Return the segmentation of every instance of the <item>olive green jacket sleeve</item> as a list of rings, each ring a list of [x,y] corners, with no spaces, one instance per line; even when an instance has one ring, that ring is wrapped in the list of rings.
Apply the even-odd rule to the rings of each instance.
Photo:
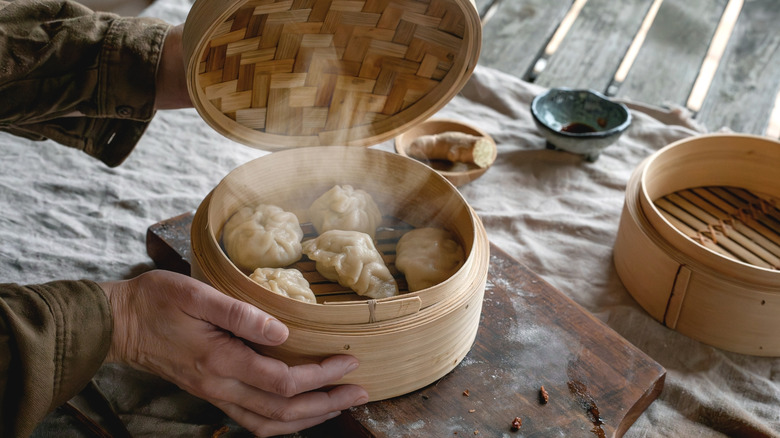
[[[74,396],[87,384],[104,361],[110,346],[112,330],[112,319],[108,300],[98,284],[88,281],[58,281],[40,285],[24,286],[12,284],[0,284],[0,397],[0,437],[25,437],[30,435],[36,426],[48,413]]]
[[[162,46],[170,25],[155,18],[121,17],[108,13],[97,13],[75,2],[59,0],[16,0],[10,3],[0,0],[0,116],[0,130],[35,140],[50,139],[62,144],[79,149],[111,166],[119,165],[132,150],[154,115],[155,79]]]

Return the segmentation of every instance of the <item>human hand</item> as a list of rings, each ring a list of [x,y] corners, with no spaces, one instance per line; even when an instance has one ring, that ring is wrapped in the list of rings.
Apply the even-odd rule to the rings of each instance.
[[[187,89],[185,64],[182,41],[183,23],[171,28],[166,37],[164,42],[156,78],[156,88],[155,109],[174,109],[192,107],[192,103]]]
[[[188,392],[212,403],[244,427],[260,437],[290,433],[313,426],[338,415],[341,410],[364,403],[369,399],[365,390],[356,385],[341,385],[327,391],[312,391],[336,381],[357,367],[358,363],[354,357],[342,355],[330,357],[319,364],[309,364],[290,367],[280,361],[258,354],[241,340],[269,346],[282,344],[290,332],[282,323],[254,306],[231,298],[205,284],[186,276],[166,271],[150,271],[131,280],[101,283],[111,305],[114,322],[112,342],[107,361],[124,363],[167,379]]]

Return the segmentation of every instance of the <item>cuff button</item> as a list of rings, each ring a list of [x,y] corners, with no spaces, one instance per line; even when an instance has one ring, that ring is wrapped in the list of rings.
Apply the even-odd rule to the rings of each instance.
[[[132,116],[133,112],[133,111],[132,107],[123,105],[117,107],[116,110],[117,115],[121,118],[128,118]]]

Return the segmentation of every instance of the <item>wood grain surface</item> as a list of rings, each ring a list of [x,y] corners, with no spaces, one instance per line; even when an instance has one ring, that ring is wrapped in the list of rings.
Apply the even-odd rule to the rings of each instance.
[[[546,87],[577,87],[590,88],[608,95],[661,107],[688,108],[696,121],[712,132],[727,127],[736,132],[778,136],[780,119],[775,115],[775,125],[770,125],[772,110],[780,115],[780,34],[777,30],[780,13],[776,0],[662,0],[634,0],[621,2],[619,6],[608,0],[557,0],[551,1],[475,0],[483,25],[483,42],[479,65],[497,69]],[[725,48],[716,37],[716,28],[735,19],[732,32],[724,31]],[[548,45],[556,34],[562,36],[556,50],[549,52]],[[625,60],[628,66],[626,77],[616,74]],[[579,10],[572,22],[566,20],[569,12]],[[694,86],[701,75],[701,89],[694,93]],[[635,44],[637,52],[628,50]]]
[[[708,1],[704,2],[684,0],[667,0],[660,5],[654,25],[650,29],[637,57],[616,95],[638,101],[658,103],[674,102],[682,105],[687,101],[718,24],[726,6],[727,0]],[[676,43],[684,40],[683,44]]]
[[[621,437],[644,410],[661,393],[666,372],[661,366],[527,268],[491,244],[490,269],[477,339],[471,351],[456,369],[434,384],[406,395],[351,409],[336,419],[295,435],[301,437],[353,436],[357,437],[504,436],[545,437],[550,436]],[[159,268],[188,273],[189,247],[189,229],[193,214],[189,212],[150,226],[147,233],[147,251]],[[523,421],[519,431],[512,431],[511,425],[516,416]],[[540,401],[540,389],[543,385],[548,395],[548,403]]]
[[[780,32],[777,25],[780,20],[780,8],[775,0],[752,0],[745,3],[709,92],[697,117],[702,120],[710,127],[731,126],[738,132],[763,133],[769,121],[769,113],[775,105],[780,89]]]

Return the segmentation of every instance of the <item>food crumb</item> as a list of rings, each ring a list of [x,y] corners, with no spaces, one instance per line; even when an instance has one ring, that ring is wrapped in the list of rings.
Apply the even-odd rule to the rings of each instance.
[[[475,430],[474,433],[474,435],[479,435],[479,430]]]
[[[539,392],[539,399],[541,404],[547,404],[549,400],[549,395],[547,391],[545,389],[543,385],[542,385]]]
[[[474,413],[475,411],[475,409],[469,409],[468,412],[470,413]]]
[[[467,397],[469,397],[470,394],[468,389],[467,389],[463,391],[463,395]]]
[[[511,425],[511,431],[515,432],[519,430],[522,424],[522,421],[520,417],[515,417],[512,422]]]

